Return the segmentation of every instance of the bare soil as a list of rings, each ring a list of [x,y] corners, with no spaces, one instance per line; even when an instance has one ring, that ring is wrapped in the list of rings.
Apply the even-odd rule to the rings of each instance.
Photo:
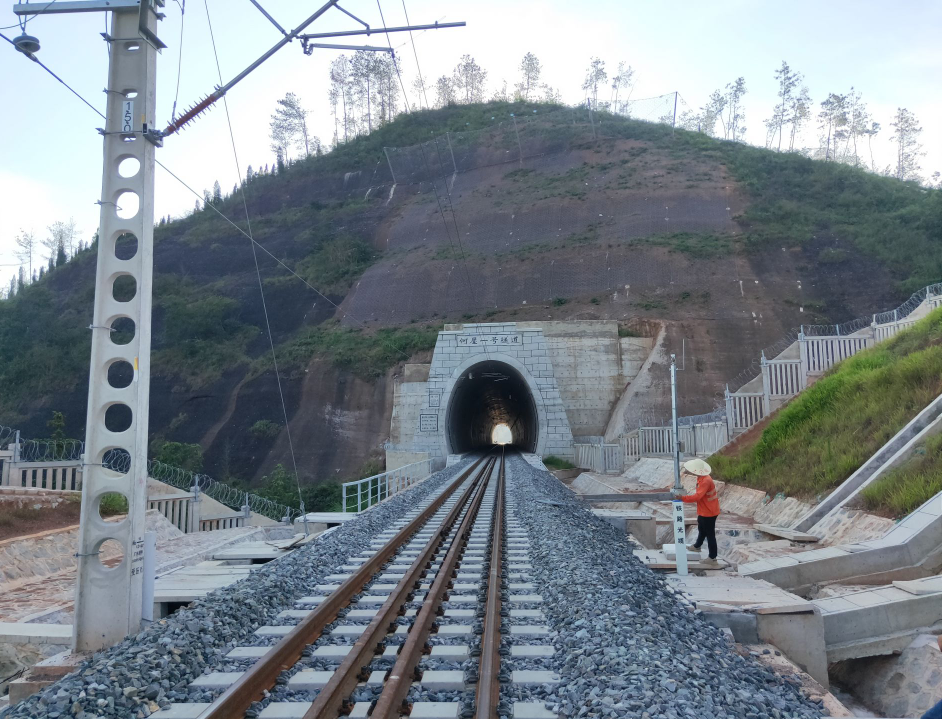
[[[77,525],[80,517],[80,502],[64,502],[55,508],[43,507],[39,509],[7,506],[8,502],[0,502],[0,541],[67,527]]]

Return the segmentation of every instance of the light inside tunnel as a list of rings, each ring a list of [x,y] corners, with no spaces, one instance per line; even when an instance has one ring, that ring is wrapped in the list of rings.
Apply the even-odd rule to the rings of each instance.
[[[505,425],[510,435],[507,441],[527,452],[536,452],[539,436],[539,422],[537,408],[528,383],[515,368],[499,360],[484,360],[464,371],[452,390],[446,413],[446,439],[449,453],[461,453],[490,446],[495,443],[494,431],[500,425]]]
[[[492,443],[498,445],[505,445],[512,444],[512,432],[509,426],[505,423],[501,423],[494,426],[491,435]]]

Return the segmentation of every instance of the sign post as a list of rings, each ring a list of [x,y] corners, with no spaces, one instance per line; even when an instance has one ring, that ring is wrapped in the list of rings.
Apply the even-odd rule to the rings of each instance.
[[[686,550],[686,534],[683,503],[678,497],[682,493],[683,489],[680,477],[680,455],[676,389],[676,356],[672,353],[670,360],[671,393],[672,415],[672,436],[674,467],[674,500],[672,501],[675,550],[677,574],[685,577],[688,573]]]

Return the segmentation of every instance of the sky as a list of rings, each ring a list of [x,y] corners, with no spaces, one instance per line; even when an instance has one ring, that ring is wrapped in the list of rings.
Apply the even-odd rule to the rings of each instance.
[[[711,4],[683,0],[663,4],[632,0],[583,2],[503,0],[435,0],[380,0],[387,26],[405,25],[404,7],[412,24],[465,20],[468,27],[415,33],[415,49],[425,81],[450,73],[462,54],[471,54],[488,73],[488,93],[517,81],[521,56],[531,51],[543,62],[543,81],[559,88],[566,103],[580,102],[585,69],[593,55],[602,58],[611,74],[621,60],[635,68],[634,100],[677,91],[693,109],[703,104],[711,92],[742,75],[746,79],[746,141],[764,144],[763,120],[771,115],[777,97],[773,71],[785,60],[804,75],[815,107],[830,92],[843,93],[855,86],[884,130],[873,142],[878,167],[893,160],[889,123],[898,106],[913,111],[923,126],[923,176],[942,169],[942,54],[937,43],[942,30],[942,4],[934,0],[908,0],[904,4],[870,0],[794,0],[786,4],[737,0]],[[101,170],[100,118],[42,69],[0,41],[0,288],[17,269],[13,238],[23,229],[44,237],[53,221],[74,219],[84,240],[90,239],[97,225]],[[169,0],[158,33],[168,47],[158,57],[158,126],[168,121],[176,97],[178,113],[214,89],[218,76],[207,21],[208,6],[224,81],[230,79],[279,40],[281,34],[246,0],[189,0],[183,16],[177,0]],[[339,51],[318,49],[309,57],[293,42],[235,87],[227,96],[241,166],[273,163],[267,126],[276,101],[288,91],[298,94],[309,111],[312,129],[325,143],[331,140],[333,124],[327,100],[328,67]],[[102,110],[107,68],[104,13],[38,16],[27,27],[42,42],[38,57],[92,104]],[[220,105],[165,142],[156,157],[200,193],[218,180],[226,192],[238,179],[225,113]],[[155,187],[155,216],[180,216],[192,210],[195,197],[158,166]],[[263,0],[262,4],[286,29],[294,27],[323,4],[320,0]],[[402,63],[407,89],[416,75],[416,60],[407,34],[390,35]],[[355,29],[356,22],[334,8],[308,28],[312,32]],[[382,27],[375,0],[344,0],[341,5],[374,27]],[[12,0],[0,7],[0,26],[13,25]],[[380,34],[352,42],[386,44]],[[816,143],[813,126],[802,138],[805,146]],[[15,28],[1,31],[11,38],[20,32]]]

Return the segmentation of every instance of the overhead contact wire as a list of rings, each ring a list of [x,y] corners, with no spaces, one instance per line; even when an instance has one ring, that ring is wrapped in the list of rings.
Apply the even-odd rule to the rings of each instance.
[[[241,197],[245,213],[248,233],[251,245],[267,332],[271,350],[273,365],[285,423],[285,427],[296,483],[300,509],[303,517],[305,511],[288,416],[277,360],[275,348],[256,248],[256,244],[253,237],[250,217],[237,149],[226,97],[222,96],[237,173]],[[204,0],[212,46],[218,73],[220,84],[223,82],[219,60],[211,22],[208,0]],[[305,519],[305,529],[307,524]]]

